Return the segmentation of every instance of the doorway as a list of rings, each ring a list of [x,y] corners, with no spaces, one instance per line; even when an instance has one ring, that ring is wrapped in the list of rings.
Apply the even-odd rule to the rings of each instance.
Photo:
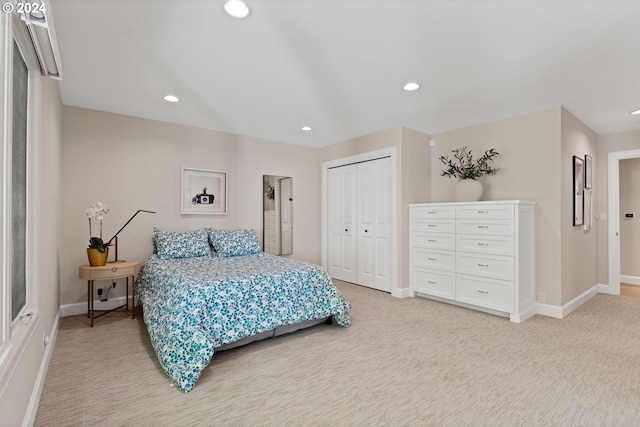
[[[640,158],[640,150],[628,150],[630,151],[613,152],[608,154],[608,219],[609,223],[608,234],[608,238],[609,260],[608,264],[609,274],[609,279],[608,294],[620,295],[620,241],[619,237],[620,227],[620,184],[619,165],[621,160],[628,159]]]

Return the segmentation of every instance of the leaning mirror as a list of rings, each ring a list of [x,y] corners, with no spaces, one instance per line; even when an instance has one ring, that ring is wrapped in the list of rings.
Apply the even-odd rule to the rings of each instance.
[[[287,255],[292,254],[293,239],[292,208],[293,203],[292,190],[292,178],[283,176],[263,175],[263,236],[264,252],[277,255]]]

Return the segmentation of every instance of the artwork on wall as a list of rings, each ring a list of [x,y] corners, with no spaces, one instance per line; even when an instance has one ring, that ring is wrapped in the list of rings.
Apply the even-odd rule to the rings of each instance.
[[[577,156],[573,156],[573,226],[583,225],[584,217],[584,180],[585,176],[584,167],[584,162],[583,158]]]
[[[227,172],[188,168],[183,167],[182,171],[181,214],[201,214],[206,215],[227,214]]]
[[[591,189],[592,187],[592,157],[588,155],[585,155],[585,188],[587,189]]]
[[[588,189],[584,189],[584,221],[583,228],[586,232],[591,229],[592,221],[592,190]]]

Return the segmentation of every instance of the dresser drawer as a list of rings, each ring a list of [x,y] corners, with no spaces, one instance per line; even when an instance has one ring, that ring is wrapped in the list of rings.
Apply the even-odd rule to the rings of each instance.
[[[411,212],[411,218],[418,218],[422,219],[429,218],[455,218],[455,206],[418,206],[416,207],[412,207]]]
[[[511,282],[504,282],[459,274],[456,277],[456,300],[462,302],[479,306],[503,312],[512,313],[514,308],[514,284]]]
[[[513,219],[515,210],[513,205],[503,204],[505,205],[497,204],[493,204],[489,205],[472,205],[456,206],[456,218],[463,219]]]
[[[139,268],[139,263],[128,262],[124,263],[111,263],[98,267],[80,266],[80,279],[91,280],[98,280],[109,279],[124,278],[137,275]]]
[[[514,281],[514,257],[457,252],[455,261],[456,265],[456,271],[459,273],[484,277],[502,280]]]
[[[412,231],[420,231],[434,233],[454,233],[456,224],[454,219],[432,219],[412,218],[410,226]]]
[[[439,233],[414,232],[411,236],[411,245],[415,248],[420,248],[442,250],[455,250],[455,234]]]
[[[458,219],[455,226],[457,233],[462,234],[494,235],[505,235],[510,236],[514,234],[514,220],[510,220],[506,219],[502,220],[486,220]]]
[[[497,255],[514,256],[514,236],[489,236],[457,234],[455,243],[457,251]]]
[[[411,268],[410,288],[412,291],[441,297],[451,299],[455,299],[455,274],[439,271],[427,270],[419,268]]]
[[[419,248],[411,248],[411,262],[413,267],[417,267],[442,270],[447,271],[454,272],[455,266],[455,252],[450,251],[427,250]]]

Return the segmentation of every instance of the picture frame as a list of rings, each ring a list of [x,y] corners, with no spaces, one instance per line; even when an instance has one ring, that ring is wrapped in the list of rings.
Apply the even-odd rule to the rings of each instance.
[[[584,182],[585,178],[584,163],[583,157],[573,156],[573,226],[583,225],[584,221]]]
[[[584,219],[583,230],[588,231],[591,229],[592,225],[592,189],[584,189]]]
[[[592,187],[592,157],[588,155],[585,155],[585,188],[587,189],[591,189]]]
[[[183,167],[181,178],[181,214],[190,215],[227,215],[227,172]]]

